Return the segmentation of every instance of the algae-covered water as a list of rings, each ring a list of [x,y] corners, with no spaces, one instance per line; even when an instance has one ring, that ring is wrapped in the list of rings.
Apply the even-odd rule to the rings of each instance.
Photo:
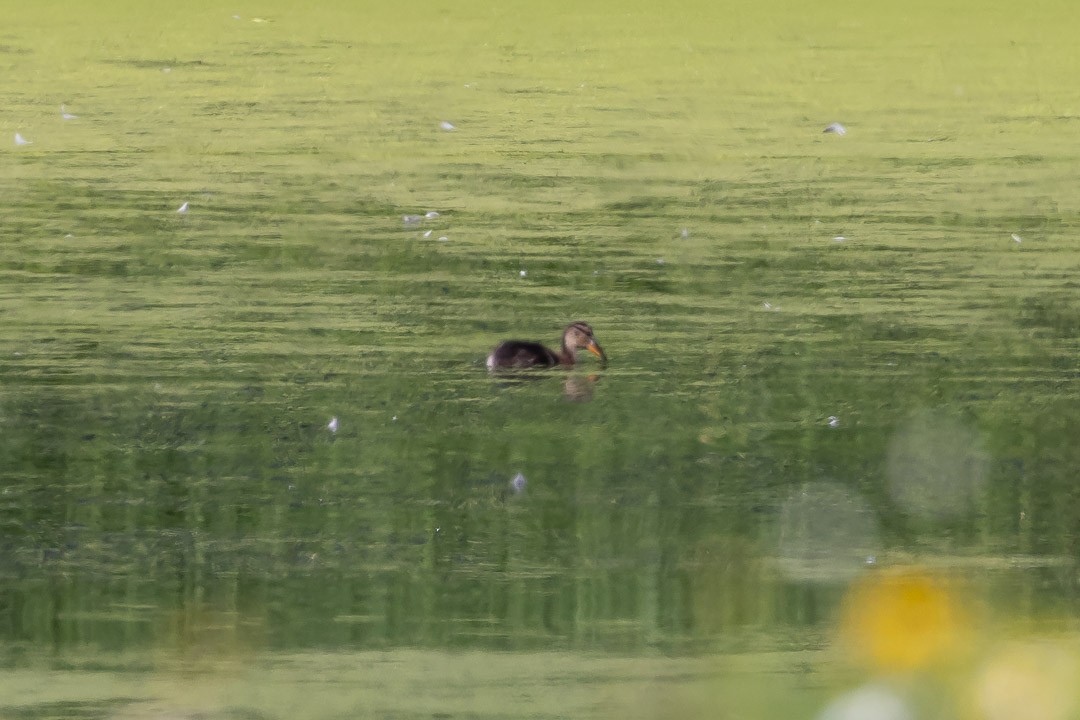
[[[915,717],[1071,717],[1075,709],[1080,534],[1078,157],[1080,153],[1077,18],[1068,2],[995,3],[689,2],[673,3],[234,3],[29,3],[4,13],[0,52],[0,718],[504,718],[833,717],[887,718],[893,700]],[[508,336],[554,344],[571,320],[588,320],[611,360],[602,368],[586,353],[576,370],[489,376],[483,358]]]

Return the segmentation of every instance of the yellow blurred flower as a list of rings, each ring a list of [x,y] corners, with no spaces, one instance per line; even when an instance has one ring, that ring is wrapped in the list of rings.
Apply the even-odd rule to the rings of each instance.
[[[894,672],[918,670],[947,659],[960,649],[967,638],[969,623],[954,594],[941,579],[918,567],[872,573],[856,582],[848,593],[843,606],[840,634],[843,642],[856,659],[879,671]]]

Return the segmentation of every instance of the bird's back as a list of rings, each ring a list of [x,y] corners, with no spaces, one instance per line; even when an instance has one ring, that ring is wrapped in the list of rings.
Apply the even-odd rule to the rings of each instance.
[[[487,358],[487,368],[494,369],[499,367],[508,368],[525,368],[537,366],[543,367],[556,365],[560,363],[559,357],[552,351],[539,343],[525,341],[511,340],[500,343]]]

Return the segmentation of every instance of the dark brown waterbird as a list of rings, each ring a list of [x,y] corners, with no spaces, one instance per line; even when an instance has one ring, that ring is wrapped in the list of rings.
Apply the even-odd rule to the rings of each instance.
[[[500,343],[487,358],[487,367],[491,370],[502,368],[550,367],[559,365],[570,366],[574,365],[578,350],[585,349],[600,358],[606,364],[606,354],[594,338],[592,328],[585,322],[577,321],[568,325],[563,332],[561,347],[558,351],[552,350],[539,343],[519,340],[510,340]]]

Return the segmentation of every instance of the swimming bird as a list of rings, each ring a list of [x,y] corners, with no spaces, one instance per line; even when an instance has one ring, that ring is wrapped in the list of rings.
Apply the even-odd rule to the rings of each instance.
[[[578,350],[585,349],[600,358],[606,364],[606,355],[593,336],[593,329],[585,322],[577,321],[567,325],[563,333],[560,351],[552,350],[539,343],[519,340],[510,340],[500,343],[489,356],[486,363],[489,370],[504,368],[548,367],[560,365],[571,366],[575,363]]]

